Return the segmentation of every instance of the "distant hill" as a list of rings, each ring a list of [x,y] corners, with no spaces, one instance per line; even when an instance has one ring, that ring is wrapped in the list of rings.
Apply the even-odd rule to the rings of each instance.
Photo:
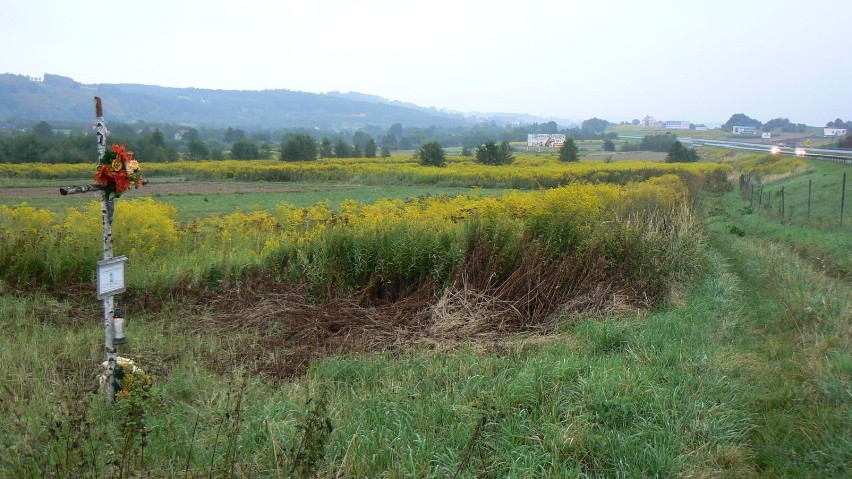
[[[47,74],[39,82],[24,75],[0,74],[0,120],[30,120],[88,122],[93,118],[93,96],[99,96],[103,100],[108,121],[129,123],[136,121],[178,123],[214,127],[272,128],[313,127],[332,129],[354,129],[368,125],[387,127],[395,123],[419,127],[472,125],[475,121],[460,113],[452,113],[358,93],[338,93],[317,94],[286,90],[241,91],[188,88],[173,88],[134,84],[83,84],[59,75]]]

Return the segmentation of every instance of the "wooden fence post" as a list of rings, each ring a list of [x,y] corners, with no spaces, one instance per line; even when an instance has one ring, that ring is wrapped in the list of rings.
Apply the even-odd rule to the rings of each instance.
[[[807,219],[808,223],[810,221],[811,209],[812,187],[812,179],[809,179],[808,186],[808,191],[807,212]]]
[[[846,180],[846,172],[844,172],[843,175],[841,193],[840,216],[840,228],[842,229],[843,225],[844,209],[845,202]]]

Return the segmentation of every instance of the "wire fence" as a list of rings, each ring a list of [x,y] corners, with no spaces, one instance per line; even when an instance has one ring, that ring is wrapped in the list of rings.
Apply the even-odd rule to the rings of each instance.
[[[781,185],[765,185],[748,175],[740,175],[740,192],[752,210],[780,219],[784,223],[792,223],[806,225],[828,230],[842,230],[848,226],[849,220],[845,205],[847,193],[847,175],[845,171],[842,176],[807,180],[807,183],[798,182]]]

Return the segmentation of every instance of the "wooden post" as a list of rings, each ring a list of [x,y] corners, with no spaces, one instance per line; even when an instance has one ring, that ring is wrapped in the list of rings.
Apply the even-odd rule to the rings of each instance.
[[[809,179],[808,188],[808,192],[807,213],[807,220],[809,223],[810,219],[811,208],[812,186],[812,179]]]
[[[846,180],[846,172],[843,173],[841,194],[840,215],[840,228],[842,229],[843,225],[844,209],[845,202]]]
[[[104,315],[103,322],[107,365],[106,398],[108,404],[112,404],[115,396],[114,381],[112,375],[117,363],[114,341],[115,334],[114,327],[114,298],[112,294],[103,299]],[[102,190],[101,206],[103,233],[103,259],[107,260],[113,258],[113,245],[111,229],[114,209],[114,201],[107,190]],[[100,97],[95,97],[96,124],[95,128],[98,146],[98,166],[106,153],[106,141],[107,131],[104,118],[102,103]]]
[[[785,188],[786,187],[782,186],[781,191],[781,200],[780,211],[782,220],[784,220],[785,216]]]

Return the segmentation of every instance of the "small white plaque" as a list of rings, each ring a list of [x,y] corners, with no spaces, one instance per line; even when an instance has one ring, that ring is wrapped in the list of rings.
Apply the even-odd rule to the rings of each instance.
[[[125,281],[125,263],[128,258],[125,256],[120,256],[105,260],[101,260],[97,262],[97,299],[103,299],[125,291],[126,290]]]

